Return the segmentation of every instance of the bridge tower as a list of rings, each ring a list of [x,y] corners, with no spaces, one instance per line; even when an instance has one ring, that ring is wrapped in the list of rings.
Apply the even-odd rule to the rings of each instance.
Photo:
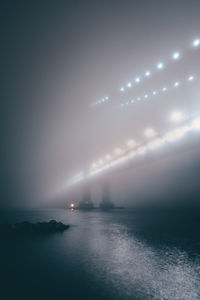
[[[110,188],[108,182],[105,182],[105,180],[102,184],[102,200],[99,205],[100,208],[104,210],[108,210],[114,208],[114,204],[115,203],[111,202],[110,197]]]
[[[92,200],[91,199],[91,189],[89,185],[88,184],[85,188],[84,186],[84,191],[83,198],[80,202],[79,205],[79,209],[92,209],[94,205],[93,204]]]

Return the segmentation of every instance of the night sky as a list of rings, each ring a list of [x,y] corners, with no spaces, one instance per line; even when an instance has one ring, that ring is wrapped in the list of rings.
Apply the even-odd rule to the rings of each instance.
[[[131,138],[141,141],[144,128],[151,126],[163,132],[171,128],[167,118],[173,109],[180,109],[186,112],[194,113],[200,110],[199,99],[199,82],[151,101],[142,103],[124,111],[116,108],[121,102],[119,90],[121,85],[158,61],[165,60],[176,50],[183,51],[183,56],[176,66],[170,63],[162,73],[156,75],[149,81],[141,85],[135,93],[139,94],[177,79],[182,79],[192,72],[200,76],[200,50],[190,50],[191,41],[200,36],[200,0],[165,1],[161,0],[89,1],[48,1],[2,1],[0,9],[1,13],[2,45],[1,63],[2,79],[2,136],[1,140],[2,150],[2,195],[1,207],[20,207],[58,203],[69,196],[80,197],[83,187],[78,185],[69,191],[64,191],[60,194],[56,193],[60,186],[72,176],[88,166],[95,160]],[[200,195],[200,136],[194,134],[158,153],[153,153],[116,172],[105,175],[110,184],[113,200],[118,204],[132,205],[137,201],[180,199],[197,199]],[[108,94],[113,96],[112,103],[91,107],[91,103]]]

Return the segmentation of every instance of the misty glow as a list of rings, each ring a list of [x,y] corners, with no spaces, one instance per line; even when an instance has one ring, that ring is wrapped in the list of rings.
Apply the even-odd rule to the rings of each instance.
[[[106,156],[108,160],[102,161],[104,160],[99,160],[100,164],[95,164],[96,168],[90,168],[85,174],[82,172],[75,176],[65,184],[65,188],[71,186],[89,178],[121,165],[122,164],[130,162],[138,156],[144,155],[150,151],[154,151],[162,147],[167,144],[170,144],[177,141],[181,139],[190,132],[195,131],[200,131],[200,117],[192,120],[188,124],[174,129],[169,131],[160,137],[156,137],[152,140],[142,145],[138,145],[133,152],[129,150],[125,152],[119,147],[114,150],[116,154],[114,157],[108,154]],[[130,145],[134,145],[137,143],[130,139],[127,143],[129,149],[128,143]],[[175,116],[178,117],[178,115]]]

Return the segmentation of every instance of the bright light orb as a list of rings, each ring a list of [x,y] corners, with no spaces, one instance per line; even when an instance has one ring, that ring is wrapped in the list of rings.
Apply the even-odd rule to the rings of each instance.
[[[124,87],[121,87],[120,90],[122,92],[125,90]]]
[[[134,100],[132,98],[131,103],[134,103]]]
[[[157,65],[157,68],[160,70],[164,68],[164,64],[161,62],[160,61]]]
[[[117,147],[117,148],[114,149],[114,154],[117,155],[117,156],[122,154],[123,153],[122,149]]]
[[[158,93],[155,91],[153,91],[153,95],[156,95]]]
[[[146,71],[145,74],[146,77],[149,77],[151,75],[150,71]]]
[[[140,101],[142,99],[139,97],[138,96],[137,101]]]
[[[180,122],[184,120],[185,118],[185,117],[184,113],[183,113],[179,111],[177,111],[173,112],[170,116],[170,120],[174,122]]]
[[[192,122],[192,128],[195,130],[200,130],[200,118],[197,119]]]
[[[144,97],[146,100],[148,98],[148,94],[145,94]]]
[[[156,134],[155,130],[152,128],[147,128],[144,132],[145,136],[149,138],[151,138],[155,136]]]
[[[177,87],[181,84],[179,82],[175,82],[174,85],[174,87]]]
[[[75,205],[73,204],[75,203],[71,203],[70,206],[72,208],[74,208]]]
[[[195,39],[193,42],[193,46],[196,47],[198,47],[200,44],[200,39]]]
[[[127,85],[128,88],[131,88],[132,87],[132,83],[130,81]]]
[[[194,80],[194,76],[189,76],[188,79],[188,81],[193,81]]]
[[[176,60],[180,58],[180,52],[175,52],[172,56],[173,59]]]
[[[140,77],[137,77],[135,80],[136,83],[139,83],[141,81]]]
[[[167,91],[167,88],[165,87],[164,86],[162,90],[163,92]]]
[[[136,142],[134,140],[130,139],[127,141],[127,144],[128,148],[132,148],[136,146]]]
[[[106,95],[105,100],[109,100],[109,97],[107,96]]]

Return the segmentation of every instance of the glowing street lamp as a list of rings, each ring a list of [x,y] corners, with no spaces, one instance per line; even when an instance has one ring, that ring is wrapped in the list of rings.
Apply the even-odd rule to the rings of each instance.
[[[175,82],[174,85],[174,87],[177,87],[181,84],[179,82]]]
[[[200,44],[200,39],[196,39],[194,40],[192,45],[194,46],[192,47],[198,47]]]
[[[130,140],[127,141],[127,144],[128,148],[132,148],[136,146],[136,142],[135,141],[130,139]]]
[[[185,115],[181,112],[180,111],[177,111],[173,112],[170,116],[170,120],[174,122],[180,122],[184,120],[185,119]]]
[[[200,130],[200,118],[195,120],[192,122],[192,128],[196,130]]]
[[[149,77],[151,75],[150,71],[146,71],[145,74],[146,77]]]
[[[172,56],[173,59],[176,60],[180,58],[180,52],[175,52]]]
[[[151,138],[155,136],[156,134],[155,130],[152,128],[147,128],[144,132],[145,136],[149,138]]]
[[[157,68],[160,70],[164,68],[164,64],[161,62],[160,61],[157,65]]]
[[[193,81],[194,80],[194,76],[189,76],[188,79],[188,81]]]

